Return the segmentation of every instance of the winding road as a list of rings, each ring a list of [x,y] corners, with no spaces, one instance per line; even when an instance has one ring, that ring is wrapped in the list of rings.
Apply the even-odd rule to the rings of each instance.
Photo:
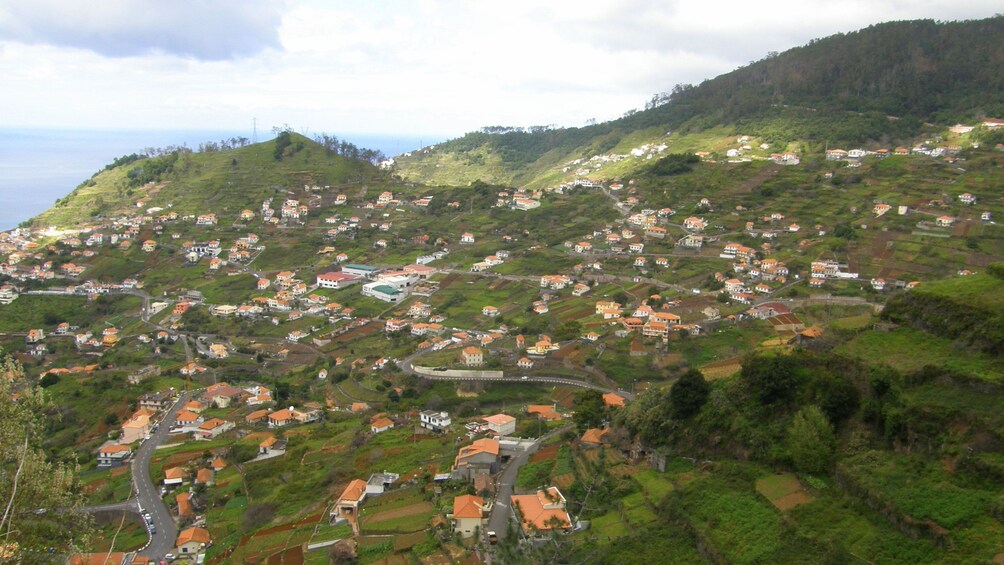
[[[182,393],[160,422],[158,429],[150,434],[150,439],[144,440],[136,451],[131,464],[134,497],[123,502],[101,505],[82,507],[80,511],[90,513],[106,511],[124,511],[139,514],[146,512],[150,514],[155,530],[149,537],[148,545],[139,551],[138,555],[158,560],[174,549],[178,533],[175,521],[160,495],[159,487],[154,484],[150,474],[150,464],[154,451],[168,437],[168,431],[173,425],[177,414],[181,407],[191,396],[191,392]],[[144,519],[140,517],[140,522],[145,523]]]

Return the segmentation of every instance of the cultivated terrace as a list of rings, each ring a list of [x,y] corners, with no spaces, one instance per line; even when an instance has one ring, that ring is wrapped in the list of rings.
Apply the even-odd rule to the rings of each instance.
[[[781,147],[740,131],[656,137],[555,164],[534,183],[445,186],[407,181],[407,159],[374,166],[285,131],[283,140],[220,151],[178,150],[110,165],[34,221],[0,237],[0,345],[24,370],[7,374],[13,391],[40,385],[60,409],[43,444],[52,458],[79,463],[79,486],[94,506],[132,500],[132,461],[163,425],[169,433],[149,459],[149,474],[179,531],[172,555],[207,562],[326,562],[354,557],[363,562],[475,563],[492,557],[510,563],[558,560],[712,562],[987,562],[1004,557],[1001,325],[1001,230],[1004,151],[969,139],[971,128],[957,127],[912,146],[813,149],[794,143]],[[148,526],[142,518],[121,523],[97,518],[100,534],[87,550],[145,555]]]

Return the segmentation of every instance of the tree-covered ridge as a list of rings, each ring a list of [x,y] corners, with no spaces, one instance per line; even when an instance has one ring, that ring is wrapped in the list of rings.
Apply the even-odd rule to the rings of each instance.
[[[928,20],[893,22],[874,25],[855,32],[827,37],[779,54],[773,53],[761,60],[697,85],[678,85],[671,94],[656,97],[653,107],[617,120],[624,126],[636,129],[658,124],[673,127],[706,127],[776,116],[786,108],[800,108],[822,115],[824,111],[871,113],[912,120],[914,129],[924,120],[944,125],[1004,113],[1004,73],[999,62],[1004,56],[1004,16],[981,20],[941,23]]]

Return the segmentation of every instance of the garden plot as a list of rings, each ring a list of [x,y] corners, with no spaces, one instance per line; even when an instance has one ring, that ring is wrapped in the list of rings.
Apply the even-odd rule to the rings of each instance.
[[[796,476],[790,473],[782,473],[761,478],[756,481],[756,490],[773,504],[777,508],[782,511],[786,511],[797,506],[814,500],[813,496],[805,491]]]

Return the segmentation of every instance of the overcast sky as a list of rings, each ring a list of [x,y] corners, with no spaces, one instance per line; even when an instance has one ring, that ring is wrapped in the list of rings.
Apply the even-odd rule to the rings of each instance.
[[[614,0],[389,1],[233,0],[0,0],[0,126],[71,128],[155,128],[249,130],[254,117],[261,132],[283,123],[312,132],[455,136],[486,125],[581,125],[590,118],[604,121],[641,106],[653,93],[669,90],[676,83],[696,83],[763,57],[768,51],[782,51],[814,39],[890,20],[926,18],[945,20],[986,18],[1001,10],[1000,1],[970,0],[799,1],[786,3]]]

